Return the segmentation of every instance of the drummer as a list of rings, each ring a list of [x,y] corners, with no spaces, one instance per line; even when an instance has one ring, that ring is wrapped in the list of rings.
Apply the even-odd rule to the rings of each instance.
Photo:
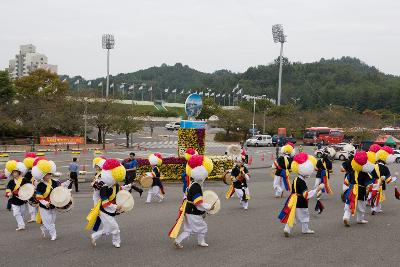
[[[146,203],[151,203],[153,197],[157,197],[159,202],[161,203],[163,201],[165,192],[164,193],[164,188],[160,178],[161,175],[159,167],[162,163],[162,158],[161,154],[157,153],[149,155],[149,162],[152,167],[152,171],[153,181],[152,187],[148,190],[148,193]]]
[[[194,155],[188,161],[186,169],[188,174],[193,180],[193,182],[190,186],[187,193],[187,198],[183,203],[181,207],[182,212],[180,214],[176,223],[170,231],[169,236],[175,239],[174,245],[179,249],[183,248],[182,242],[192,234],[197,234],[198,242],[198,246],[203,247],[208,247],[208,245],[205,241],[205,236],[208,230],[208,226],[204,219],[205,213],[214,209],[214,205],[211,205],[203,201],[203,183],[213,168],[212,161],[202,155]],[[178,236],[179,231],[182,224],[183,220],[183,232]]]
[[[37,183],[31,172],[36,155],[35,153],[30,152],[26,154],[24,159],[23,162],[27,169],[27,171],[24,177],[26,181],[32,184],[36,187]],[[34,222],[36,221],[37,207],[34,206],[30,203],[35,203],[37,199],[33,196],[30,200],[26,205],[29,211],[30,217],[30,221],[29,219],[28,223]]]
[[[70,184],[72,180],[67,180],[66,182],[62,183],[52,179],[52,175],[56,172],[56,167],[55,162],[42,159],[32,168],[32,174],[35,178],[39,180],[36,190],[36,198],[39,203],[39,210],[38,214],[36,218],[36,222],[41,224],[40,228],[44,239],[46,236],[46,230],[50,235],[51,239],[49,240],[53,241],[57,239],[56,228],[55,224],[56,218],[56,213],[55,206],[50,203],[50,195],[53,189],[59,186],[63,186],[67,188]]]
[[[248,182],[250,178],[248,169],[244,166],[245,156],[243,153],[241,155],[237,155],[235,158],[236,163],[234,167],[231,172],[231,175],[233,183],[230,188],[226,196],[229,198],[233,195],[233,191],[232,189],[233,187],[234,191],[239,199],[242,206],[244,210],[248,210],[248,202],[250,199],[250,195],[247,183]]]
[[[105,235],[112,235],[112,243],[114,247],[119,248],[121,242],[119,226],[115,218],[115,216],[120,214],[120,208],[116,204],[116,194],[122,189],[129,190],[132,185],[128,185],[120,187],[118,182],[124,180],[126,172],[125,169],[117,159],[107,159],[103,165],[101,176],[101,179],[104,183],[100,190],[100,199],[95,208],[91,211],[87,217],[88,221],[87,230],[91,228],[95,230],[91,235],[91,242],[93,246],[96,246],[96,240]],[[104,227],[100,230],[94,229],[98,220],[100,220]]]
[[[16,219],[18,228],[17,227],[16,231],[25,230],[25,223],[23,218],[25,211],[25,206],[26,202],[18,198],[18,192],[20,187],[26,183],[29,183],[23,177],[26,171],[26,167],[22,162],[18,162],[14,160],[11,160],[6,163],[5,168],[5,174],[10,180],[7,185],[6,191],[6,195],[9,199],[13,213],[13,215]]]

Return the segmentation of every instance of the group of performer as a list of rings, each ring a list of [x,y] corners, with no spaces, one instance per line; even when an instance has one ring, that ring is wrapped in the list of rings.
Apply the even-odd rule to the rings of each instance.
[[[56,172],[56,164],[44,157],[38,157],[33,153],[27,153],[24,161],[9,160],[5,166],[5,174],[9,179],[6,191],[8,199],[8,208],[12,211],[17,223],[17,231],[25,230],[24,212],[28,209],[30,217],[29,222],[39,222],[43,237],[49,234],[51,240],[57,240],[56,225],[56,210],[69,210],[72,206],[73,200],[67,188],[72,181],[61,183],[53,177]],[[288,143],[281,148],[281,156],[273,163],[274,175],[273,188],[275,197],[282,198],[285,190],[290,193],[278,217],[284,225],[284,236],[289,237],[296,221],[300,223],[302,234],[314,234],[309,225],[310,219],[308,204],[310,198],[317,197],[316,211],[320,213],[325,209],[320,199],[323,193],[332,194],[329,179],[332,172],[332,151],[328,148],[324,149],[321,158],[317,160],[312,156],[302,152],[296,154],[294,144]],[[343,224],[349,227],[351,216],[356,214],[356,221],[359,225],[369,223],[365,219],[366,205],[370,206],[372,215],[382,212],[382,203],[385,199],[384,191],[387,185],[398,179],[392,176],[387,165],[394,161],[393,150],[386,146],[372,145],[368,152],[360,151],[350,153],[350,158],[341,165],[344,175],[342,199],[344,203]],[[116,159],[109,159],[97,156],[92,162],[96,173],[91,184],[93,191],[93,207],[88,214],[86,230],[91,230],[90,240],[94,247],[99,237],[111,235],[113,247],[119,248],[121,244],[120,228],[116,219],[118,215],[133,208],[133,199],[130,193],[132,189],[142,194],[143,190],[135,185],[133,179],[126,183],[127,170],[136,169],[137,165],[126,168]],[[182,242],[192,234],[198,235],[198,246],[207,247],[205,239],[207,231],[206,215],[218,212],[220,205],[218,196],[213,192],[208,190],[204,191],[204,182],[213,170],[213,162],[207,157],[199,154],[190,147],[185,154],[187,165],[182,175],[183,189],[183,197],[176,222],[168,234],[174,241],[175,248],[183,248]],[[250,195],[249,186],[250,174],[245,164],[246,154],[241,147],[231,147],[230,157],[235,162],[229,173],[230,185],[226,195],[227,200],[236,194],[243,209],[248,210]],[[151,171],[148,175],[152,180],[147,194],[146,203],[154,201],[163,202],[165,191],[161,179],[160,167],[162,163],[162,156],[158,153],[150,155],[148,159]],[[310,190],[306,182],[316,170],[315,186]],[[290,173],[296,174],[291,183]],[[33,189],[34,193],[28,194]]]
[[[55,206],[50,201],[50,195],[54,189],[60,186],[68,187],[71,181],[68,180],[62,184],[52,178],[56,171],[56,166],[54,162],[42,157],[37,157],[32,153],[28,153],[22,163],[15,160],[8,161],[5,166],[5,175],[10,179],[7,185],[6,196],[10,205],[17,223],[17,231],[24,230],[26,226],[24,220],[25,209],[28,209],[30,216],[28,223],[33,222],[41,223],[41,231],[44,238],[48,232],[52,241],[56,240],[57,236],[55,224],[56,218]],[[31,189],[32,195],[27,199],[23,198]]]
[[[285,224],[284,231],[284,236],[289,237],[295,222],[301,223],[303,234],[313,234],[314,232],[309,227],[309,223],[310,217],[308,207],[308,200],[313,197],[317,197],[317,201],[315,209],[319,214],[325,209],[320,199],[322,193],[333,194],[329,181],[330,175],[332,172],[332,163],[331,159],[335,153],[329,148],[325,148],[322,153],[322,157],[318,161],[313,157],[303,152],[294,154],[294,144],[287,144],[281,148],[282,155],[274,162],[273,167],[275,170],[273,188],[275,192],[275,197],[282,197],[284,188],[290,193],[278,217],[281,222]],[[343,183],[343,190],[341,197],[344,204],[344,209],[343,222],[346,227],[350,227],[350,221],[351,217],[356,215],[356,222],[359,224],[366,224],[369,222],[365,218],[366,207],[371,206],[371,216],[382,212],[382,203],[385,199],[385,195],[386,185],[394,182],[398,179],[391,175],[390,171],[387,165],[393,163],[395,159],[393,149],[387,146],[380,146],[375,144],[370,147],[369,152],[350,150],[349,157],[342,165],[342,171],[345,172]],[[316,177],[313,189],[308,190],[307,181],[311,176],[314,171],[316,171]],[[296,176],[290,186],[289,176],[292,171]],[[395,188],[395,194],[396,198],[400,198],[399,192]]]

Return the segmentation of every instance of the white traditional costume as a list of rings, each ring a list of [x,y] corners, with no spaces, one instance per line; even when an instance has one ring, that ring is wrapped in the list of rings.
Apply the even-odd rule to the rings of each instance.
[[[357,224],[364,224],[369,223],[364,218],[366,207],[366,187],[373,182],[370,173],[374,170],[374,166],[372,158],[373,156],[370,152],[369,155],[364,151],[359,151],[355,153],[354,157],[351,162],[352,171],[347,175],[344,181],[343,187],[343,191],[342,200],[345,202],[343,220],[345,226],[350,227],[350,219],[351,215],[357,214]],[[368,160],[368,156],[372,157],[370,158],[372,159]]]
[[[314,170],[316,164],[316,160],[314,157],[302,152],[294,156],[291,166],[292,171],[298,175],[293,181],[291,194],[288,198],[279,216],[280,221],[285,224],[284,231],[285,238],[289,236],[296,221],[300,222],[302,227],[302,234],[314,234],[314,231],[309,228],[309,222],[310,218],[308,206],[308,200],[317,194],[317,192],[323,188],[323,183],[316,188],[309,191],[305,179],[310,177]]]
[[[281,151],[282,155],[275,160],[271,168],[275,169],[275,174],[274,178],[273,187],[275,193],[275,197],[283,197],[283,190],[291,191],[290,185],[290,181],[289,177],[290,173],[292,158],[295,153],[294,144],[289,143],[281,147]]]
[[[164,198],[164,194],[165,194],[164,188],[160,178],[161,175],[159,167],[162,163],[162,158],[161,154],[157,153],[149,155],[149,162],[152,168],[152,173],[153,183],[151,187],[150,189],[149,187],[146,203],[151,203],[151,202],[154,198],[158,198],[158,202],[162,202]]]
[[[63,183],[61,183],[58,181],[51,179],[51,175],[56,172],[56,166],[53,161],[49,161],[45,159],[37,158],[33,164],[32,173],[33,177],[39,181],[39,182],[36,188],[36,198],[39,203],[39,209],[38,213],[36,217],[36,222],[42,225],[40,228],[42,232],[43,237],[45,237],[47,232],[49,233],[52,241],[56,240],[57,237],[55,221],[56,223],[56,211],[55,206],[51,203],[50,198],[51,193],[54,188],[61,186],[68,188],[71,181],[69,180]]]
[[[120,214],[120,210],[116,203],[116,196],[120,189],[130,189],[130,184],[122,187],[117,182],[123,182],[125,178],[126,172],[125,168],[121,165],[119,161],[115,159],[107,159],[103,165],[103,169],[101,173],[101,180],[104,184],[100,190],[100,199],[87,217],[88,222],[86,229],[96,231],[91,234],[91,239],[92,245],[96,246],[96,242],[102,235],[112,235],[112,243],[114,247],[119,248],[121,242],[119,225],[116,220],[116,215]],[[102,229],[95,229],[93,228],[100,225],[99,220],[102,225]]]
[[[28,181],[23,177],[27,170],[25,166],[22,162],[18,162],[14,160],[11,160],[5,163],[5,173],[6,177],[10,179],[7,185],[6,191],[6,195],[9,199],[13,213],[18,225],[17,231],[25,229],[25,224],[24,220],[25,208],[26,201],[21,200],[18,196],[19,188]]]
[[[204,202],[202,186],[204,181],[211,172],[213,168],[213,164],[210,159],[202,155],[193,155],[189,160],[186,166],[186,172],[194,181],[187,190],[187,197],[183,202],[181,206],[177,221],[169,233],[170,237],[175,239],[175,246],[178,248],[183,248],[182,241],[191,235],[196,233],[198,240],[198,246],[207,247],[208,245],[205,241],[205,236],[208,229],[207,224],[204,219],[206,212],[214,207]],[[178,233],[183,223],[183,230],[180,234]]]

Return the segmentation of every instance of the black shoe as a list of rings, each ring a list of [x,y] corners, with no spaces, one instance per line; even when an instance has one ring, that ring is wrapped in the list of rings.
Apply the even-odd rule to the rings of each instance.
[[[138,191],[140,195],[141,198],[142,196],[143,190],[141,189]]]
[[[373,211],[372,210],[371,215],[375,215],[376,213],[377,212]]]

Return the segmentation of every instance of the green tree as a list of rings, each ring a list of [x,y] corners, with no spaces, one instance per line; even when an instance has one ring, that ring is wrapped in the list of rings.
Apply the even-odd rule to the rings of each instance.
[[[217,104],[215,103],[214,99],[210,98],[205,98],[203,101],[203,107],[201,111],[201,112],[197,118],[200,119],[209,119],[211,116],[216,115],[221,111],[221,107]]]
[[[138,119],[134,117],[138,115],[134,113],[124,112],[123,113],[117,116],[113,122],[113,127],[111,128],[119,134],[125,134],[126,140],[126,147],[129,148],[130,136],[131,133],[134,133],[142,129],[145,121],[139,120]]]
[[[15,102],[11,108],[13,109],[13,113],[17,120],[21,122],[22,126],[34,135],[38,139],[41,134],[51,133],[57,133],[59,127],[57,127],[57,117],[59,113],[64,107],[66,93],[68,92],[68,84],[60,81],[59,77],[55,74],[45,70],[40,69],[33,72],[29,75],[15,80],[14,82],[17,94],[16,96],[17,102]]]
[[[7,71],[0,71],[0,105],[4,105],[5,103],[9,103],[13,98],[15,94],[15,91],[11,82],[9,78],[9,75]]]

